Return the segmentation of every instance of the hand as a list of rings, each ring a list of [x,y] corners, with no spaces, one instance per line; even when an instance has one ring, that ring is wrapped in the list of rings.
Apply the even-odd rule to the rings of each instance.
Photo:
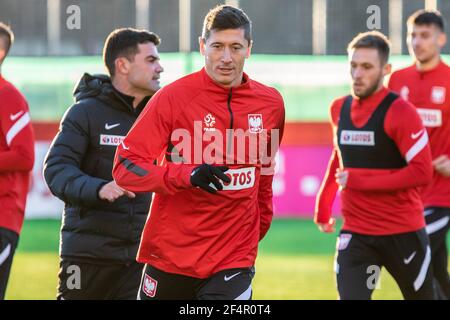
[[[440,174],[446,177],[450,177],[450,160],[447,155],[441,155],[433,161],[433,165],[435,170]]]
[[[126,196],[130,198],[135,198],[135,194],[132,192],[126,190],[118,186],[115,181],[111,181],[103,186],[99,191],[98,194],[100,199],[110,201],[108,202],[113,202],[120,197],[125,195]]]
[[[334,218],[329,218],[331,219],[327,222],[329,223],[317,223],[317,225],[320,231],[326,233],[332,233],[335,231],[335,227],[336,221]]]
[[[348,180],[349,172],[343,170],[339,168],[336,171],[335,178],[338,185],[341,190],[345,188]]]
[[[217,192],[217,190],[222,190],[224,186],[220,183],[219,179],[227,183],[231,182],[231,179],[223,173],[228,170],[227,166],[215,166],[204,164],[194,168],[191,174],[190,181],[193,186],[196,186],[208,192],[213,194]]]

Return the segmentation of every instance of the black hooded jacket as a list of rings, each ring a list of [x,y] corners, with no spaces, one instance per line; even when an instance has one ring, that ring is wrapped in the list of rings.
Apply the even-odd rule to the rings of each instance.
[[[65,203],[61,233],[60,254],[62,258],[111,262],[128,263],[135,261],[141,234],[148,213],[151,200],[151,193],[140,193],[133,199],[123,196],[112,203],[99,199],[98,192],[101,187],[112,180],[112,169],[116,147],[126,135],[149,99],[144,99],[135,110],[132,105],[133,98],[122,94],[113,87],[109,76],[84,74],[75,89],[75,104],[67,110],[63,118],[58,132],[45,159],[44,168],[44,177],[52,193]]]

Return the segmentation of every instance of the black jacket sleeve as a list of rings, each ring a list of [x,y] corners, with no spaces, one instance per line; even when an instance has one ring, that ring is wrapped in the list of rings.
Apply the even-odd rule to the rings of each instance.
[[[82,171],[82,162],[88,149],[90,138],[89,122],[88,115],[85,108],[86,106],[81,102],[68,109],[61,122],[59,130],[51,145],[44,162],[44,177],[47,184],[52,193],[67,204],[87,207],[104,202],[98,198],[98,192],[102,186],[109,181],[91,176]]]

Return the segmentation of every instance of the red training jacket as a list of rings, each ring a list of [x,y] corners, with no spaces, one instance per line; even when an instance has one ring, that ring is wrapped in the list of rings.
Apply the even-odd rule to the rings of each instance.
[[[407,161],[407,166],[400,169],[377,169],[341,168],[350,171],[346,187],[342,191],[341,195],[344,224],[342,229],[369,235],[387,235],[414,231],[424,227],[423,208],[420,195],[420,187],[430,182],[432,173],[431,155],[426,132],[417,113],[412,105],[398,97],[393,103],[386,114],[384,125],[384,130],[397,146],[400,152]],[[341,166],[340,154],[334,138],[335,144],[326,174],[316,200],[315,221],[321,223],[327,223],[331,216],[331,209],[338,187],[335,177],[336,170]],[[356,127],[362,127],[366,123],[381,101],[385,98],[389,91],[385,88],[365,99],[354,98],[351,107],[351,119]],[[334,101],[330,109],[332,126],[336,134],[341,109],[345,96]]]
[[[30,171],[32,170],[34,162],[34,135],[30,119],[29,109],[26,100],[17,89],[0,75],[0,202],[1,206],[0,215],[0,227],[11,230],[19,234],[22,228],[30,179]]]
[[[424,72],[418,71],[415,65],[397,71],[393,73],[390,79],[389,84],[390,89],[399,93],[404,99],[409,101],[415,105],[424,124],[427,129],[430,140],[430,144],[433,160],[442,155],[450,156],[450,68],[442,61],[436,68]],[[425,188],[422,195],[425,206],[450,207],[450,178],[443,176],[435,171],[432,182]]]
[[[272,219],[272,203],[273,155],[265,161],[261,154],[262,150],[271,149],[271,142],[280,143],[284,124],[284,107],[282,98],[277,91],[250,79],[245,73],[242,84],[231,89],[224,88],[215,83],[203,69],[163,88],[153,97],[122,143],[117,149],[113,175],[117,183],[125,189],[136,192],[155,192],[148,220],[144,228],[137,261],[149,264],[166,272],[201,278],[206,278],[219,271],[226,269],[254,266],[258,243],[268,230]],[[227,173],[233,181],[216,194],[210,194],[190,184],[190,174],[195,167],[203,163],[218,165],[226,164],[230,169]],[[162,153],[166,154],[157,166],[154,162]],[[248,136],[244,139],[238,134],[245,132]],[[279,131],[278,137],[274,135],[273,128]],[[267,131],[268,139],[262,139]]]

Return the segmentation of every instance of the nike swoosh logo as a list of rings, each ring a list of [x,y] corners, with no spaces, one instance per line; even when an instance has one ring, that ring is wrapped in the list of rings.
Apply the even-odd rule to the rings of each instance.
[[[227,282],[241,273],[242,272],[239,272],[230,276],[225,275],[224,277],[224,281]]]
[[[126,147],[124,143],[122,141],[121,145],[122,144],[123,149],[128,150],[129,150],[129,147]]]
[[[108,123],[105,124],[105,129],[108,130],[110,130],[118,126],[120,126],[120,123],[115,124],[111,125],[108,125]]]
[[[405,265],[406,263],[406,265],[410,263],[415,256],[416,255],[416,251],[414,251],[407,259],[406,257],[403,261]]]
[[[422,133],[424,130],[423,128],[422,130],[421,130],[418,132],[414,134],[414,133],[411,134],[411,138],[414,140],[418,138]]]
[[[15,114],[11,114],[10,117],[11,121],[14,121],[21,116],[24,112],[25,111],[21,111]]]

